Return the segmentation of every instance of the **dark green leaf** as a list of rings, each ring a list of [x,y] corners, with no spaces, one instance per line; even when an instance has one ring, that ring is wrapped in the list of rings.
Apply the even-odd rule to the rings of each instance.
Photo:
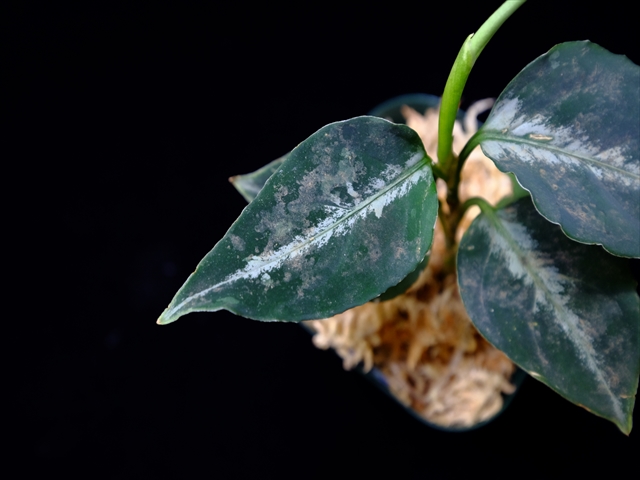
[[[618,256],[640,257],[640,68],[625,57],[612,54],[595,44],[584,41],[558,45],[526,67],[507,87],[496,103],[480,134],[482,149],[503,172],[514,172],[522,186],[531,192],[536,207],[545,218],[560,225],[569,237],[582,243],[603,245],[606,250]]]
[[[239,175],[229,178],[234,186],[245,199],[250,203],[255,198],[271,175],[278,169],[288,154],[274,161],[273,161],[254,172],[247,174]],[[396,285],[392,286],[378,297],[376,298],[383,301],[392,299],[405,292],[416,282],[422,271],[427,266],[429,259],[428,253],[414,270]]]
[[[418,279],[421,273],[426,267],[429,261],[429,254],[427,254],[423,260],[419,263],[417,267],[396,285],[392,286],[389,288],[377,298],[381,301],[385,301],[390,300],[406,292]]]
[[[428,158],[418,135],[410,128],[373,117],[360,117],[324,127],[294,149],[222,239],[202,261],[159,319],[158,323],[169,323],[191,311],[215,311],[223,308],[247,317],[261,320],[292,321],[327,317],[370,300],[399,282],[422,261],[430,246],[437,213],[437,196]]]
[[[287,154],[273,161],[252,173],[234,176],[229,179],[230,181],[240,194],[250,203],[257,195],[263,187],[266,182],[279,168],[287,157],[289,155]]]
[[[458,273],[461,296],[471,319],[484,337],[535,378],[548,385],[566,398],[615,423],[625,434],[630,431],[640,365],[640,303],[629,268],[629,260],[609,255],[601,248],[573,242],[538,214],[529,199],[525,198],[493,214],[482,213],[472,224],[461,240],[458,255]]]

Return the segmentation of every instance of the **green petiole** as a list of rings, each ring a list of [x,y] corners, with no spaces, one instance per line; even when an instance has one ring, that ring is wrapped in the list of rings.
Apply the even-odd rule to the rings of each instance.
[[[438,164],[448,183],[452,174],[457,168],[457,160],[452,149],[452,132],[463,90],[473,65],[486,45],[500,27],[526,0],[506,0],[480,28],[475,34],[471,34],[465,41],[455,61],[448,78],[443,94],[440,110],[438,132]]]

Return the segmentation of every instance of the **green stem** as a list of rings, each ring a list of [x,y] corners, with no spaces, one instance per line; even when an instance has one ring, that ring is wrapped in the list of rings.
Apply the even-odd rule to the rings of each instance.
[[[438,215],[438,220],[440,221],[445,237],[445,249],[443,267],[443,273],[445,276],[455,272],[455,261],[457,252],[456,233],[457,224],[458,222],[454,216],[449,215],[445,215],[442,206],[442,202],[439,202]]]
[[[454,63],[443,92],[439,118],[438,147],[438,160],[441,169],[448,179],[454,169],[451,164],[456,160],[452,148],[452,134],[457,112],[464,87],[475,62],[484,48],[499,28],[526,0],[506,0],[486,21],[475,34],[471,34],[465,41]]]
[[[436,178],[444,178],[444,173],[440,170],[439,166],[435,163],[431,163],[431,167],[434,175]]]
[[[460,218],[467,211],[469,207],[476,205],[476,206],[480,207],[481,211],[491,217],[495,216],[496,209],[490,205],[487,201],[482,198],[478,197],[474,197],[469,199],[464,202],[460,209]]]
[[[463,148],[459,156],[459,161],[457,167],[457,176],[459,176],[465,161],[473,150],[481,143],[483,131],[479,130],[472,136]]]
[[[451,229],[451,224],[449,216],[444,213],[442,206],[442,202],[438,202],[438,219],[440,220],[443,230],[445,236],[446,248],[448,250],[455,246],[455,229]]]
[[[482,137],[482,129],[473,135],[466,144],[460,154],[455,165],[455,174],[449,178],[448,187],[448,191],[457,198],[457,194],[461,176],[461,171],[464,165],[464,163],[472,151],[481,143]]]
[[[464,202],[462,205],[456,205],[456,208],[451,211],[446,221],[441,222],[445,230],[445,234],[447,238],[447,249],[456,250],[449,243],[450,237],[455,239],[455,236],[460,222],[467,210],[472,206],[476,205],[481,208],[482,212],[490,216],[495,216],[495,208],[490,205],[487,201],[479,197],[474,197]],[[439,216],[441,213],[439,209]]]

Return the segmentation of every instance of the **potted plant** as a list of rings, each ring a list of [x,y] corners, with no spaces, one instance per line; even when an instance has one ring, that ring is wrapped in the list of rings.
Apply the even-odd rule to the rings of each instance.
[[[502,92],[484,125],[459,150],[453,147],[454,129],[462,91],[475,60],[497,29],[524,1],[506,1],[462,47],[445,87],[438,115],[437,153],[428,155],[419,135],[409,127],[368,115],[325,126],[295,148],[290,154],[251,177],[260,191],[223,238],[202,261],[157,321],[168,324],[188,312],[226,309],[249,318],[267,321],[305,321],[332,317],[359,309],[386,310],[394,295],[424,300],[426,293],[403,279],[422,272],[422,280],[437,263],[442,288],[428,302],[446,292],[450,301],[459,305],[483,337],[525,371],[573,402],[615,423],[625,433],[629,433],[640,367],[640,303],[629,271],[628,258],[640,258],[640,172],[639,95],[640,67],[589,42],[571,42],[558,45],[528,65]],[[493,205],[487,198],[464,195],[463,170],[478,144],[500,171],[514,174],[513,192]],[[472,347],[444,352],[454,364]],[[465,229],[471,207],[479,207],[482,213]],[[480,341],[474,335],[465,345]]]

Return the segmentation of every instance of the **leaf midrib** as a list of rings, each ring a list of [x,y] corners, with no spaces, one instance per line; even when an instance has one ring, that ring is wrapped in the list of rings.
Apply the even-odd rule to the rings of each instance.
[[[521,262],[524,268],[530,275],[536,287],[541,289],[547,299],[557,311],[561,312],[563,318],[567,316],[567,309],[564,305],[560,305],[556,302],[553,294],[546,286],[544,282],[531,267],[528,262]],[[482,212],[486,214],[487,218],[494,226],[500,235],[504,238],[508,245],[512,248],[519,258],[525,258],[525,255],[519,244],[513,238],[507,229],[503,226],[500,218],[495,213]],[[619,405],[614,400],[618,398],[611,390],[605,376],[599,366],[597,367],[597,375],[600,382],[604,384],[609,395],[613,399],[612,403],[614,408],[621,416],[620,420],[624,420],[624,414],[621,410]],[[595,365],[600,365],[597,360],[589,351],[585,351],[585,353]],[[573,333],[577,329],[569,322],[564,322]],[[575,347],[575,344],[570,337],[570,341]]]
[[[422,168],[428,166],[428,158],[425,154],[416,164],[405,170],[399,175],[389,184],[370,197],[354,206],[353,210],[341,217],[334,223],[321,232],[311,236],[307,236],[305,240],[285,255],[278,255],[273,260],[262,265],[260,268],[275,263],[284,257],[285,258],[304,247],[315,239],[324,235],[358,213],[379,198],[383,196]],[[185,305],[194,299],[199,298],[205,295],[209,292],[224,285],[243,277],[233,278],[235,274],[232,274],[224,280],[201,291],[191,295],[169,310],[167,313],[170,318]]]
[[[478,142],[481,144],[485,141],[503,141],[509,143],[527,144],[539,148],[548,150],[557,154],[561,154],[573,157],[603,168],[613,170],[627,176],[636,181],[640,181],[640,176],[626,170],[581,154],[563,149],[550,143],[543,143],[517,136],[503,134],[496,130],[485,130]]]

